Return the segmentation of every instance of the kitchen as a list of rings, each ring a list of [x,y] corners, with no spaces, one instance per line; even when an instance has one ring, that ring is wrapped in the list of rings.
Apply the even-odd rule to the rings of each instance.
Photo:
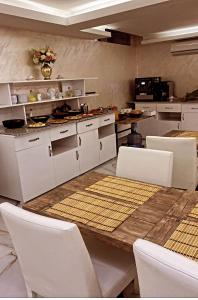
[[[147,135],[162,136],[173,130],[198,131],[198,98],[187,98],[192,92],[197,90],[198,45],[197,40],[193,35],[194,50],[189,53],[180,53],[176,55],[171,51],[172,45],[187,43],[183,40],[191,37],[182,32],[180,36],[157,36],[157,31],[161,32],[176,27],[180,24],[193,23],[194,10],[192,5],[197,5],[193,0],[187,1],[182,0],[183,10],[187,12],[181,18],[172,16],[169,12],[178,8],[178,1],[160,1],[164,3],[146,5],[142,2],[142,7],[129,8],[131,15],[131,28],[123,19],[116,30],[130,34],[130,46],[123,42],[108,41],[110,32],[95,28],[88,32],[81,32],[82,26],[103,25],[105,17],[93,15],[92,20],[83,21],[79,19],[79,28],[75,24],[66,26],[61,23],[61,18],[55,21],[44,6],[46,1],[34,1],[37,8],[31,17],[27,7],[25,12],[16,9],[15,16],[7,15],[5,4],[0,3],[2,10],[0,24],[0,59],[0,164],[1,168],[0,181],[0,202],[9,201],[17,206],[24,205],[32,211],[40,213],[35,203],[41,199],[41,208],[45,208],[45,201],[49,200],[50,205],[55,205],[58,200],[64,201],[67,182],[72,192],[76,192],[77,187],[82,187],[84,178],[92,185],[98,180],[105,180],[102,175],[89,175],[92,170],[116,163],[117,156],[116,125],[122,132],[119,136],[119,143],[126,143],[126,136],[135,130],[140,134],[144,144]],[[135,90],[135,78],[160,78],[161,82],[174,82],[174,92],[167,95],[166,99],[145,99],[145,92],[141,93],[144,99],[138,99]],[[56,57],[50,65],[52,69],[46,79],[41,70],[42,64],[34,64],[32,50],[45,48],[50,47]],[[155,227],[162,214],[157,204],[152,207],[157,213],[150,223],[140,210],[143,223],[137,226],[137,232],[144,237],[144,229],[150,235],[151,227]],[[178,200],[182,192],[177,190],[172,192],[169,203],[165,195],[166,190],[162,190],[162,196],[168,204],[163,207],[165,213],[174,206],[174,199]],[[131,119],[128,124],[118,123],[123,117],[122,112],[134,113],[134,108],[142,113],[138,120]],[[135,241],[135,216],[130,225],[132,235],[127,237],[127,254],[131,243]],[[22,128],[5,128],[14,125],[5,124],[4,120],[23,119]],[[108,242],[120,246],[122,238],[116,237],[111,238],[109,233],[100,238]],[[176,225],[184,215],[183,210],[177,221],[174,213],[167,217],[167,222],[174,219]],[[159,15],[170,15],[170,19],[159,22]],[[109,16],[108,24],[114,23],[113,17]],[[42,20],[37,10],[42,8]],[[101,236],[97,230],[92,236]],[[55,7],[59,2],[51,1]],[[145,14],[145,24],[141,20]],[[126,244],[123,236],[123,249]],[[150,20],[153,15],[153,25]],[[134,107],[131,112],[129,106]]]

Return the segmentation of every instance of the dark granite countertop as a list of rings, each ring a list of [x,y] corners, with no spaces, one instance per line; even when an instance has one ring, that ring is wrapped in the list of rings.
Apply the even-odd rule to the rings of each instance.
[[[100,117],[101,116],[113,113],[114,112],[110,111],[105,113],[96,115],[90,117],[84,118],[77,120],[72,120],[65,123],[59,124],[48,124],[48,126],[35,128],[29,128],[26,126],[22,127],[22,128],[9,129],[5,128],[2,124],[0,127],[0,135],[6,135],[11,136],[18,137],[34,133],[41,132],[48,130],[52,128],[64,126],[69,124],[82,122],[88,120]]]

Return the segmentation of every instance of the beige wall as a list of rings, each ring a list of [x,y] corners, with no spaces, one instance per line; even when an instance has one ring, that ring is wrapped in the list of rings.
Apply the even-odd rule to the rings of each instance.
[[[53,78],[60,74],[66,78],[75,77],[98,77],[98,80],[90,86],[90,89],[96,89],[100,93],[100,97],[94,100],[90,101],[90,106],[101,106],[114,105],[123,106],[130,98],[130,80],[135,77],[135,51],[132,47],[110,44],[87,40],[83,40],[58,36],[4,28],[0,28],[0,81],[15,80],[24,80],[29,75],[34,74],[38,79],[40,75],[40,69],[31,62],[28,51],[33,47],[41,47],[46,45],[50,45],[54,49],[57,54],[58,58],[53,68]]]
[[[194,89],[198,89],[198,54],[190,55],[173,56],[170,52],[171,43],[167,42],[163,42],[149,45],[139,46],[137,50],[137,68],[136,75],[140,77],[143,76],[162,76],[163,79],[167,80],[167,79],[175,81],[176,89],[175,87],[175,92],[178,97],[185,96],[186,92],[190,92]]]

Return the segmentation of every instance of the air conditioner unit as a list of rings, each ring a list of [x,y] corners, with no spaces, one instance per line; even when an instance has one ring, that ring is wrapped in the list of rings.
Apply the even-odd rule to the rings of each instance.
[[[198,53],[198,40],[196,39],[197,40],[193,39],[195,40],[191,40],[180,42],[175,43],[171,45],[171,53],[174,55],[191,54],[193,54]]]

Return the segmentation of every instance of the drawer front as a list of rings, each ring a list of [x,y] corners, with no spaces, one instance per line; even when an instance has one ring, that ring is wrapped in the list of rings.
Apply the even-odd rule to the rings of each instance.
[[[75,135],[77,133],[76,128],[76,123],[72,123],[74,124],[68,124],[63,126],[59,126],[55,128],[52,128],[50,131],[50,135],[51,141],[52,141],[64,138],[70,136]]]
[[[146,112],[156,111],[157,105],[156,103],[135,103],[135,109],[144,110]]]
[[[181,112],[181,104],[179,103],[166,103],[168,104],[163,103],[161,104],[157,104],[157,111],[160,112]]]
[[[15,139],[15,150],[18,151],[34,147],[41,145],[45,143],[49,142],[49,131],[47,130],[46,132],[38,133],[29,134],[25,136],[17,137]]]
[[[97,129],[99,126],[99,118],[94,118],[96,119],[92,119],[85,121],[84,121],[77,123],[77,132],[80,133],[86,132],[92,130]]]
[[[115,122],[115,114],[111,114],[107,115],[100,117],[99,122],[99,127],[105,126],[106,125],[111,124]]]
[[[198,112],[198,103],[194,103],[196,104],[182,104],[182,112],[190,112],[195,113],[193,112]]]

